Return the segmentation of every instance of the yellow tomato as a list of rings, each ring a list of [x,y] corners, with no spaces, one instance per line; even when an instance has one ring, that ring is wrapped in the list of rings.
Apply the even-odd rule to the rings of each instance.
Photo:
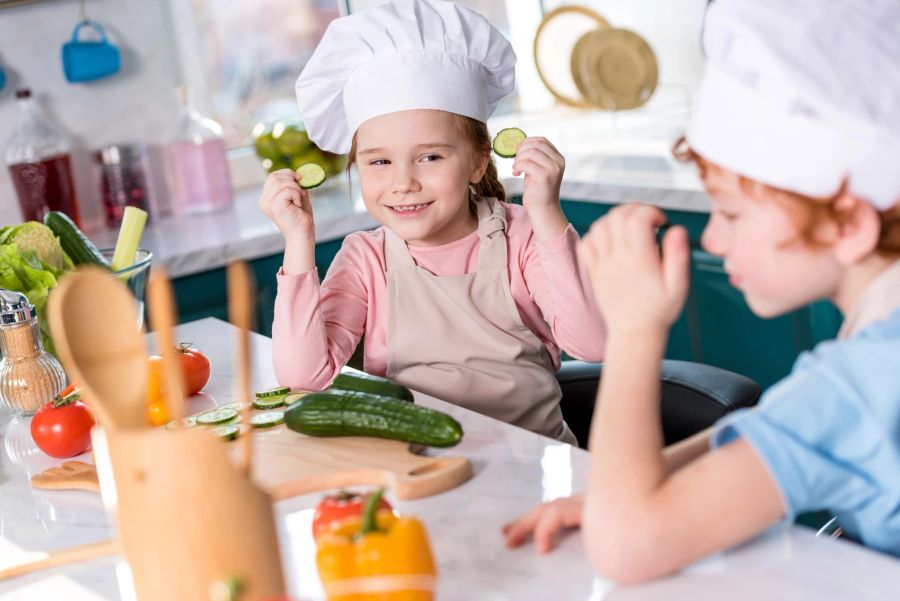
[[[164,425],[170,421],[168,410],[164,401],[157,401],[149,404],[147,409],[148,421],[152,426]]]
[[[164,402],[164,370],[162,357],[158,356],[153,356],[149,358],[148,365],[147,392],[147,402],[148,406],[156,402]]]

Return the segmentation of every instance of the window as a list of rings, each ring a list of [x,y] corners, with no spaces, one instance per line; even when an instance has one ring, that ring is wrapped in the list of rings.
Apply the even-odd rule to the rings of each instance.
[[[385,0],[255,0],[251,2],[234,2],[230,0],[169,0],[183,74],[192,102],[203,112],[213,117],[223,125],[228,148],[235,149],[250,145],[252,128],[256,122],[298,117],[294,95],[294,82],[331,21],[343,13],[362,10],[379,4]],[[517,0],[461,0],[461,4],[467,5],[481,12],[512,40],[519,56],[520,67],[531,65],[530,38],[540,18],[540,3]],[[517,44],[515,37],[522,15],[529,15],[530,30],[522,39],[524,46]],[[498,114],[519,108],[518,94],[511,94],[498,108]],[[514,1],[517,10],[511,10]]]
[[[185,65],[187,84],[194,102],[223,125],[228,148],[236,148],[250,144],[253,125],[259,121],[295,115],[294,84],[298,75],[314,50],[330,21],[340,15],[336,0],[255,0],[251,2],[235,2],[231,0],[193,0],[187,3],[173,0],[173,12],[180,12],[176,5],[192,5],[191,15],[175,14],[176,23],[183,17],[192,24],[194,32],[177,32],[180,42],[193,48],[182,48],[182,60],[195,65]]]

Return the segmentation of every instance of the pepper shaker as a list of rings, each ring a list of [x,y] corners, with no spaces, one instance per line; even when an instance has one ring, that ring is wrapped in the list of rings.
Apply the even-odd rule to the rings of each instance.
[[[0,406],[19,416],[32,415],[45,403],[60,393],[66,386],[66,375],[58,360],[44,349],[40,337],[38,318],[34,307],[22,293],[0,289],[0,386]]]

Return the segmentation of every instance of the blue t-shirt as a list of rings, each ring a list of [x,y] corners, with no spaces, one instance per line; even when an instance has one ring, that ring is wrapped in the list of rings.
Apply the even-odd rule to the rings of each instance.
[[[736,411],[716,424],[711,445],[718,448],[742,436],[761,458],[779,489],[791,522],[799,512],[829,510],[844,530],[870,547],[900,556],[900,311],[895,311],[889,318],[872,324],[847,340],[824,342],[798,358],[790,375],[767,391],[757,408]]]

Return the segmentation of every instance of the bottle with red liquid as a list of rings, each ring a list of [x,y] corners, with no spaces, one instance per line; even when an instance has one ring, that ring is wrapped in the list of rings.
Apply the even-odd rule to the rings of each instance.
[[[24,220],[41,221],[46,213],[51,210],[65,212],[76,224],[81,225],[70,159],[70,148],[66,137],[50,123],[33,98],[30,89],[20,89],[15,93],[21,115],[7,144],[5,157],[19,201]]]

